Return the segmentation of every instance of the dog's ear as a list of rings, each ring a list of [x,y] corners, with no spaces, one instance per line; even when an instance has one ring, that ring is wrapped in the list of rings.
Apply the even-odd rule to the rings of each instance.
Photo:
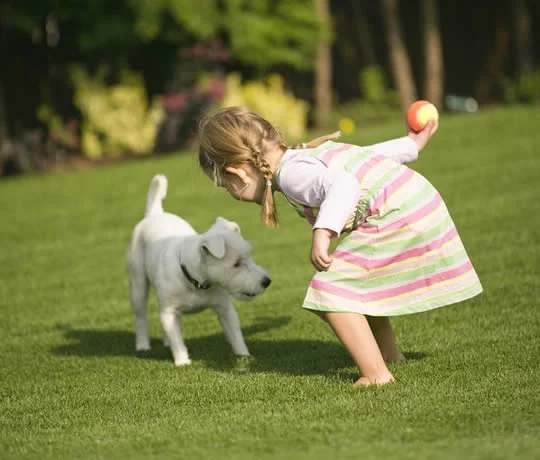
[[[219,259],[223,258],[225,255],[225,241],[224,236],[218,233],[205,236],[201,244],[201,250],[205,253],[209,254]]]

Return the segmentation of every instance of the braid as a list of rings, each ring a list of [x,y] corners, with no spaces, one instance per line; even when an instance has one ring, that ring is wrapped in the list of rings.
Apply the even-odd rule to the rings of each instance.
[[[252,149],[252,158],[254,166],[261,172],[266,181],[261,206],[261,220],[268,226],[275,229],[278,225],[277,211],[273,194],[272,181],[274,177],[269,164],[263,157],[259,150]]]
[[[265,157],[266,152],[279,147],[285,152],[288,148],[278,130],[268,121],[245,107],[228,107],[220,110],[202,120],[199,126],[199,164],[206,175],[214,181],[217,185],[221,185],[226,173],[227,167],[245,164],[249,164],[265,179],[265,184],[261,204],[261,219],[268,227],[278,227],[277,213],[272,184],[274,177],[271,167]],[[339,133],[322,137],[308,143],[307,148],[315,147],[329,139],[337,138]]]
[[[263,175],[266,180],[273,180],[273,174],[271,170],[270,166],[267,162],[263,157],[259,151],[253,149],[252,156],[253,162],[255,166]]]

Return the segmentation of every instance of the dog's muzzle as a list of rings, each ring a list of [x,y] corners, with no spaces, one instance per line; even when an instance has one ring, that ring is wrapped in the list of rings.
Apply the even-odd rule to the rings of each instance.
[[[270,285],[272,281],[271,280],[269,277],[265,276],[261,281],[261,286],[264,290],[265,289]],[[242,292],[241,294],[246,297],[251,298],[252,298],[259,294],[258,293],[246,292]]]

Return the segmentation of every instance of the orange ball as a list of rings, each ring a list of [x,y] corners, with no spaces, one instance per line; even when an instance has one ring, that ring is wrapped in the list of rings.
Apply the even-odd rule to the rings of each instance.
[[[418,132],[422,131],[428,122],[428,121],[432,119],[437,122],[439,117],[438,112],[435,106],[429,102],[424,100],[420,100],[413,103],[409,108],[407,112],[407,121],[412,130]]]

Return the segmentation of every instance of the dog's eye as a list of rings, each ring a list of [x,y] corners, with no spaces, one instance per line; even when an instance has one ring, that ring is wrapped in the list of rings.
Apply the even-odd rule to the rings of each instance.
[[[234,268],[237,268],[241,266],[242,264],[242,260],[240,259],[239,258],[235,264],[234,263]]]

